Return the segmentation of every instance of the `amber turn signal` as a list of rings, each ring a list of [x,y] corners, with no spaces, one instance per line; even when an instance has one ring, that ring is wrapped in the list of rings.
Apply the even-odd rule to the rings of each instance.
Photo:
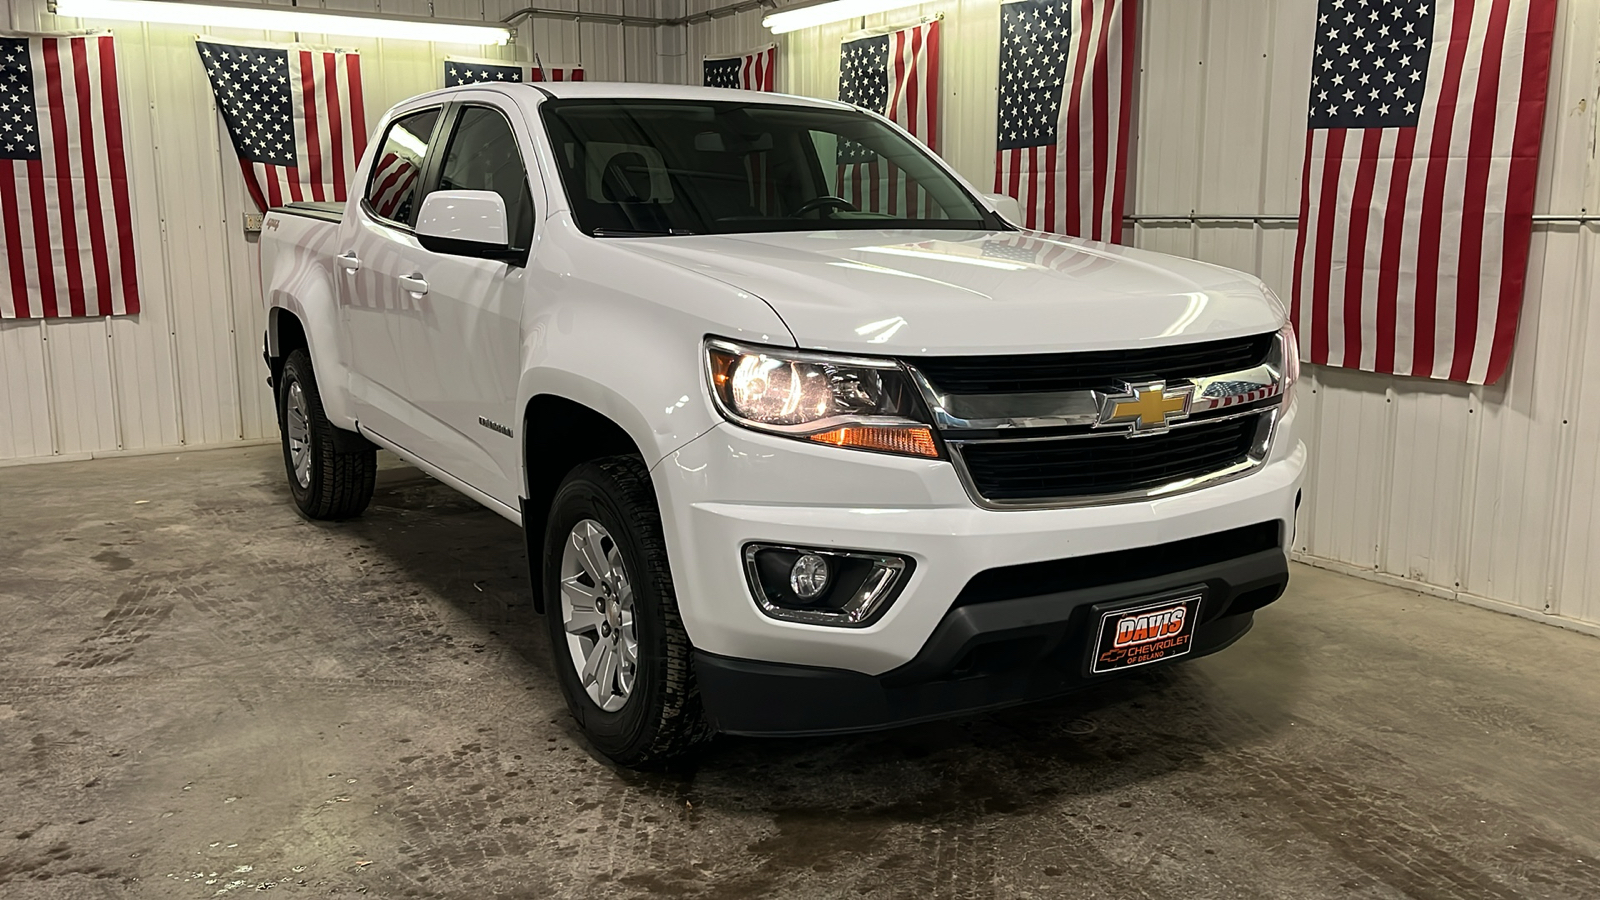
[[[837,446],[932,458],[938,458],[940,454],[930,429],[926,426],[894,427],[868,426],[843,426],[831,430],[806,436],[812,441]]]

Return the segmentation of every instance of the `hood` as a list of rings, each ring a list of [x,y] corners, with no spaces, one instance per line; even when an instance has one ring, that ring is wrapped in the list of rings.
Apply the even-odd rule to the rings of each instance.
[[[1131,248],[1028,232],[830,231],[617,240],[631,250],[711,277],[762,298],[778,313],[802,348],[860,353],[922,355],[1051,352],[1106,349],[1239,336],[1277,330],[1285,320],[1284,307],[1260,281],[1243,273],[1199,262]]]

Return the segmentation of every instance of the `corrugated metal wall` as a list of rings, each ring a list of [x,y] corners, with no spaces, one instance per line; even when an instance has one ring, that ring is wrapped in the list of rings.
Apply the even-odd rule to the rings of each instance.
[[[45,0],[0,0],[0,24],[14,31],[59,31],[108,26],[117,38],[144,310],[139,316],[106,319],[0,322],[0,461],[214,444],[271,437],[276,430],[260,357],[263,326],[255,243],[243,230],[243,212],[253,211],[193,45],[193,28],[70,21],[48,14]],[[664,67],[680,70],[678,57],[657,57],[657,29],[536,20],[521,25],[516,44],[505,48],[301,35],[307,43],[360,49],[370,128],[393,102],[440,86],[440,59],[448,54],[531,59],[535,50],[545,63],[583,63],[590,79],[659,81]],[[323,7],[464,19],[500,19],[523,4],[507,0],[334,0]],[[655,0],[585,0],[585,9],[656,16]],[[294,41],[297,35],[218,29],[208,33],[243,40]],[[545,0],[540,6],[576,9],[578,0]]]
[[[1476,388],[1317,367],[1310,371],[1302,397],[1315,460],[1296,549],[1309,559],[1561,623],[1600,623],[1600,365],[1586,365],[1600,350],[1600,317],[1588,314],[1597,279],[1595,226],[1541,225],[1535,233],[1529,284],[1511,374],[1496,387]],[[1297,210],[1315,2],[1303,0],[1142,0],[1136,166],[1130,212],[1146,214],[1292,214]],[[780,91],[836,97],[839,41],[851,31],[943,14],[944,156],[980,187],[993,182],[999,16],[997,0],[947,0],[780,37]],[[1577,213],[1599,209],[1594,161],[1600,57],[1600,0],[1562,0],[1536,207],[1542,212]],[[1141,246],[1210,260],[1256,273],[1288,297],[1294,225],[1149,223],[1129,229],[1129,240]],[[696,76],[701,55],[753,47],[769,40],[756,11],[690,28],[687,59]],[[693,0],[703,10],[716,0]]]

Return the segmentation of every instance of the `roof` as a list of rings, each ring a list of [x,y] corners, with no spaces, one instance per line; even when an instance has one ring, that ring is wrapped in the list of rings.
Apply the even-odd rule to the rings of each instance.
[[[833,108],[853,108],[837,101],[783,94],[734,91],[726,88],[625,82],[543,82],[536,84],[478,84],[446,89],[450,93],[478,90],[491,90],[516,96],[534,92],[560,99],[592,98],[715,101],[743,100],[754,102]]]

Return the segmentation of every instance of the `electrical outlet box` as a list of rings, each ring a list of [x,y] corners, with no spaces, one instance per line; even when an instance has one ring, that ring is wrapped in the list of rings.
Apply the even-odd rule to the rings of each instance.
[[[244,230],[246,234],[260,233],[262,230],[264,216],[260,213],[248,212],[243,214],[244,222]]]

